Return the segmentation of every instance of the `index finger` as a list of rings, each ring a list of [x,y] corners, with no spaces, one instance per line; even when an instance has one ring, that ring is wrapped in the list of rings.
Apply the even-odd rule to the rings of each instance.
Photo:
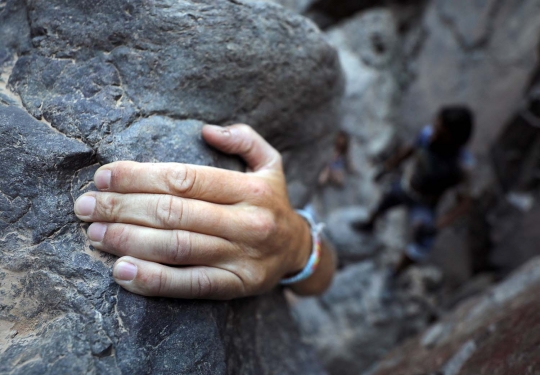
[[[226,170],[217,168],[177,163],[141,163],[130,161],[121,161],[105,165],[98,169],[95,174],[94,179],[97,188],[102,191],[125,193],[167,194],[222,204],[233,204],[244,201],[249,192],[250,176],[240,172]]]

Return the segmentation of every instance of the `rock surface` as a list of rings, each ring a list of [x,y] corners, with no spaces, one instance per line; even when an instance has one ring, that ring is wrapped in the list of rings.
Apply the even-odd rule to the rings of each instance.
[[[142,161],[174,161],[241,169],[239,161],[210,150],[200,139],[199,130],[203,123],[249,122],[284,154],[295,204],[302,204],[329,150],[341,86],[341,76],[335,53],[312,24],[277,7],[248,1],[133,1],[81,2],[0,0],[0,169],[3,174],[0,186],[0,374],[236,374],[323,374],[314,358],[301,343],[280,291],[258,298],[222,303],[143,298],[126,292],[114,284],[109,271],[114,259],[89,247],[83,227],[72,213],[73,199],[92,188],[91,178],[100,163],[127,158]]]
[[[499,278],[538,254],[538,193],[540,170],[539,142],[540,112],[538,46],[540,41],[539,0],[515,1],[458,1],[428,0],[424,1],[382,2],[356,1],[353,5],[374,7],[342,19],[336,25],[336,14],[345,11],[334,1],[316,1],[311,10],[327,3],[335,7],[326,17],[313,18],[325,27],[329,42],[337,48],[346,80],[341,128],[350,134],[350,158],[358,173],[348,174],[343,187],[326,186],[318,192],[314,204],[318,214],[327,222],[332,237],[336,238],[342,264],[362,262],[339,271],[334,285],[327,296],[297,305],[302,326],[309,341],[313,343],[331,374],[361,373],[402,338],[413,332],[404,321],[402,336],[385,325],[370,325],[362,319],[366,312],[354,304],[375,304],[380,288],[358,286],[364,279],[359,270],[368,273],[367,279],[374,284],[382,278],[385,266],[393,262],[406,243],[404,230],[407,218],[403,211],[393,211],[379,221],[371,241],[348,230],[347,223],[373,207],[386,183],[391,181],[393,176],[379,186],[372,181],[379,164],[400,141],[410,141],[421,127],[429,123],[440,105],[459,102],[470,104],[477,115],[478,128],[472,148],[478,160],[474,176],[474,200],[470,213],[439,234],[430,262],[443,270],[445,290],[437,291],[437,302],[442,310],[450,308],[458,301],[487,288],[494,282],[494,270]],[[440,207],[442,213],[451,206],[453,199],[451,193]],[[428,324],[428,314],[417,318],[418,327]],[[369,268],[360,254],[373,254]],[[407,300],[408,285],[403,285],[402,300]],[[431,299],[432,293],[427,290],[419,299]],[[389,315],[403,313],[391,306]],[[339,294],[351,293],[349,298],[334,298]],[[439,374],[419,371],[413,375]],[[397,366],[387,373],[399,374]],[[465,354],[471,349],[469,344],[462,349]],[[490,272],[475,277],[476,272]],[[325,324],[330,328],[317,328]]]
[[[540,259],[536,258],[514,273],[509,279],[477,298],[465,302],[453,312],[423,333],[389,354],[387,358],[365,375],[406,375],[431,374],[454,375],[532,375],[540,373],[540,348],[538,342],[540,335],[540,316],[538,290],[540,286]]]
[[[361,233],[353,230],[352,225],[354,222],[367,220],[368,213],[362,206],[353,206],[333,211],[328,217],[326,221],[326,233],[329,239],[335,247],[338,257],[340,266],[361,261],[374,256],[376,251],[381,247],[376,238],[369,233]]]
[[[409,66],[415,77],[402,100],[399,113],[400,125],[405,132],[413,133],[431,121],[439,106],[448,103],[468,103],[476,113],[477,127],[472,147],[480,159],[482,176],[476,179],[480,190],[491,184],[488,153],[505,124],[522,105],[522,99],[533,77],[538,63],[537,52],[540,39],[540,19],[536,16],[540,10],[540,0],[489,1],[473,2],[466,0],[452,1],[434,0],[429,2],[415,38],[417,47],[410,57]]]
[[[399,91],[398,79],[394,66],[400,47],[397,32],[397,20],[389,9],[377,8],[356,15],[327,31],[328,40],[337,50],[345,77],[345,93],[343,98],[340,128],[349,135],[349,157],[354,171],[346,176],[346,184],[340,189],[330,186],[319,191],[316,198],[316,207],[323,216],[340,207],[363,205],[367,209],[372,208],[380,194],[380,188],[373,181],[373,176],[377,171],[373,162],[390,148],[395,142],[395,130],[393,123]]]
[[[337,275],[330,290],[320,298],[308,298],[298,301],[292,308],[301,327],[304,339],[315,348],[320,359],[331,375],[356,375],[361,374],[403,339],[425,328],[434,313],[434,296],[431,292],[433,286],[440,283],[440,273],[435,269],[429,267],[412,269],[403,277],[393,293],[385,298],[386,282],[386,272],[375,262],[371,260],[344,267]]]
[[[315,0],[250,0],[253,1],[257,1],[268,2],[278,4],[298,14],[302,14],[306,12],[310,6],[314,3]]]
[[[302,330],[303,338],[313,346],[328,372],[336,375],[361,374],[404,338],[426,327],[434,312],[434,296],[428,286],[439,280],[440,274],[432,269],[417,269],[404,277],[396,295],[385,299],[386,268],[394,261],[405,244],[405,230],[406,216],[403,210],[390,213],[385,219],[380,221],[372,234],[354,232],[349,225],[354,221],[365,218],[378,200],[382,189],[372,179],[377,172],[376,161],[387,153],[396,142],[395,118],[401,92],[399,68],[395,65],[401,54],[402,40],[398,32],[400,22],[391,9],[379,7],[358,14],[326,30],[329,42],[337,49],[346,80],[340,128],[349,134],[350,159],[353,163],[354,173],[348,173],[343,187],[326,186],[318,191],[313,206],[326,223],[328,236],[335,245],[341,266],[329,291],[320,298],[303,299],[294,306],[294,311]]]

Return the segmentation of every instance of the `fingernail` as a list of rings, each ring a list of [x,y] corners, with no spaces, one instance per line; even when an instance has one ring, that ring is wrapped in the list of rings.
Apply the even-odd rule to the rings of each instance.
[[[114,268],[113,273],[113,277],[116,279],[123,281],[131,281],[135,279],[137,272],[137,268],[134,264],[123,261],[120,261]]]
[[[112,174],[110,170],[101,170],[96,173],[94,177],[94,181],[96,186],[99,190],[107,190],[110,188],[111,180],[111,176]]]
[[[75,204],[75,209],[74,207],[76,214],[77,214],[81,216],[90,216],[94,211],[96,204],[96,200],[94,197],[90,196],[83,196],[78,199]]]
[[[103,239],[107,229],[107,225],[99,223],[94,223],[92,224],[91,224],[87,231],[88,238],[92,241],[97,242],[101,242]]]

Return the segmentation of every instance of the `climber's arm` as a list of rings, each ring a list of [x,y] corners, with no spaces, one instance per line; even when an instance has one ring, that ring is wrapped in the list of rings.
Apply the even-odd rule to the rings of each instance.
[[[247,125],[237,125],[226,128],[207,126],[203,128],[203,136],[209,144],[226,153],[237,154],[244,158],[250,171],[245,173],[206,167],[174,163],[146,164],[131,162],[118,162],[103,166],[96,172],[95,182],[99,192],[86,193],[75,202],[75,211],[80,219],[93,223],[87,231],[93,247],[122,257],[114,265],[113,275],[119,284],[132,292],[144,295],[183,298],[228,299],[263,293],[273,288],[282,278],[295,274],[304,268],[311,254],[312,244],[309,224],[290,207],[280,154]],[[329,286],[335,268],[335,261],[332,249],[323,243],[320,264],[311,277],[291,287],[298,294],[320,294]]]
[[[399,151],[388,160],[385,162],[384,167],[389,171],[391,171],[399,167],[402,163],[413,155],[415,149],[413,145],[407,145],[399,150]]]
[[[402,163],[413,155],[415,149],[413,145],[409,145],[400,149],[385,162],[379,172],[374,176],[375,181],[379,181],[383,176],[399,167]]]

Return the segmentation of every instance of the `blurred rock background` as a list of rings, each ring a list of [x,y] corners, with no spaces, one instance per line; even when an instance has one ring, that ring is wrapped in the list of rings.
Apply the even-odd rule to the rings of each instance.
[[[320,219],[327,222],[327,233],[338,249],[341,267],[331,289],[321,298],[294,300],[293,306],[306,341],[314,345],[329,374],[411,374],[539,374],[540,339],[534,319],[513,327],[499,326],[497,322],[514,317],[515,308],[525,315],[534,313],[527,307],[537,281],[530,281],[540,266],[535,260],[500,286],[491,287],[540,253],[539,241],[540,117],[540,0],[460,0],[348,1],[277,1],[282,5],[309,18],[324,30],[330,43],[337,48],[346,79],[346,91],[340,128],[350,135],[350,158],[355,172],[347,174],[344,187],[326,186],[320,188],[312,204]],[[350,221],[366,216],[377,200],[382,186],[374,183],[373,178],[381,161],[398,145],[410,141],[423,126],[430,123],[440,105],[464,102],[475,111],[477,126],[472,148],[477,159],[474,175],[473,206],[469,213],[440,234],[428,264],[414,267],[400,278],[396,297],[389,302],[381,298],[384,269],[395,260],[405,243],[405,211],[396,209],[380,221],[374,237],[358,235],[349,228]],[[376,372],[372,366],[392,349],[441,319],[452,323],[438,323],[408,345],[393,352]],[[466,335],[448,327],[460,323],[472,308],[476,313]],[[441,212],[450,207],[455,197],[450,194],[440,207]],[[522,334],[527,336],[527,348],[513,344]],[[490,339],[477,339],[478,335],[489,335]],[[473,301],[468,298],[485,293]]]

